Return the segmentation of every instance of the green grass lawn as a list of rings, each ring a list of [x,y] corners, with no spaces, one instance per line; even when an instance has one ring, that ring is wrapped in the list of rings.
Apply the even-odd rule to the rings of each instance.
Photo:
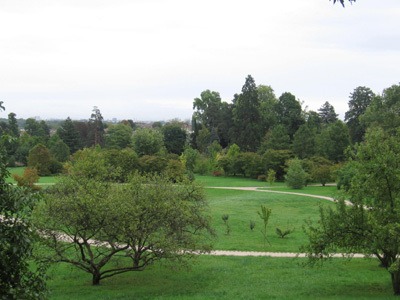
[[[311,185],[313,186],[309,186],[302,188],[304,189],[291,189],[286,186],[274,186],[267,189],[270,190],[288,192],[307,194],[325,196],[334,198],[334,197],[338,196],[340,191],[338,190],[336,186],[324,186],[320,185],[316,186]]]
[[[106,299],[392,299],[392,293],[389,273],[385,270],[378,267],[378,262],[374,259],[354,259],[348,263],[343,259],[336,259],[320,268],[305,267],[300,264],[304,259],[279,258],[235,257],[217,257],[204,256],[198,257],[190,269],[173,269],[169,266],[157,264],[150,267],[142,272],[132,272],[119,275],[101,281],[100,286],[91,286],[91,275],[64,264],[54,265],[49,271],[48,285],[52,293],[50,299],[93,299],[97,300]]]
[[[22,177],[25,167],[14,167],[16,168],[11,168],[9,169],[10,173],[10,178],[9,176],[6,180],[6,182],[16,184],[16,182],[12,177],[13,174],[17,174]],[[41,176],[38,183],[43,184],[53,184],[57,182],[58,180],[56,176]]]
[[[205,189],[213,218],[213,226],[216,230],[217,236],[214,243],[214,248],[220,250],[264,251],[275,252],[298,252],[300,245],[307,243],[307,238],[302,229],[305,219],[317,220],[319,216],[319,202],[332,207],[334,203],[324,200],[303,196],[251,191],[246,191],[215,189]],[[263,227],[263,221],[257,214],[262,204],[272,209],[272,212],[267,229],[267,235],[272,245],[264,247],[264,242],[262,234],[260,231]],[[276,227],[283,229],[295,228],[295,232],[289,235],[284,239],[279,238],[276,232]],[[226,234],[226,227],[222,219],[223,214],[229,214],[228,222],[231,229],[229,235]],[[249,226],[250,220],[255,221],[256,227],[251,231]]]
[[[201,185],[205,186],[224,187],[268,187],[272,186],[267,182],[264,182],[253,179],[245,178],[239,176],[235,177],[225,177],[221,176],[217,177],[211,176],[205,176],[195,175],[196,181]],[[274,183],[273,187],[274,186],[284,186],[284,183]]]
[[[227,256],[199,256],[189,268],[172,268],[168,263],[152,265],[143,272],[131,272],[122,274],[103,280],[99,286],[91,286],[91,275],[66,264],[53,264],[49,270],[48,286],[52,293],[50,299],[226,299],[392,299],[392,290],[390,276],[386,270],[378,267],[377,259],[354,259],[350,261],[343,259],[335,259],[321,267],[310,268],[302,265],[307,259],[301,258],[238,257]],[[300,246],[308,241],[302,229],[305,219],[318,220],[318,203],[333,207],[333,202],[304,196],[252,191],[244,191],[206,188],[206,193],[217,236],[214,240],[214,249],[219,250],[263,251],[276,252],[298,252]],[[242,178],[230,178],[206,176],[195,176],[205,186],[268,187],[268,183]],[[291,190],[282,184],[273,184],[272,190],[286,191],[328,196],[334,195],[336,187],[309,186],[301,190]],[[261,233],[262,221],[257,213],[262,205],[271,208],[272,212],[267,230],[268,237],[272,245],[264,247]],[[294,227],[296,231],[283,240],[275,233],[276,227],[283,229]],[[226,235],[226,227],[221,217],[224,213],[229,215],[230,233]],[[255,230],[251,231],[249,225],[250,219],[256,222]]]

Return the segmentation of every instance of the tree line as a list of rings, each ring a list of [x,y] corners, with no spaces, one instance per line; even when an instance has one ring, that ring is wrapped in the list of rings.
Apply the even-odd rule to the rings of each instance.
[[[125,120],[117,124],[111,125],[106,124],[98,107],[94,107],[89,121],[72,121],[69,117],[61,123],[55,134],[50,135],[50,127],[43,121],[37,121],[31,118],[26,120],[23,133],[20,133],[15,113],[9,113],[7,122],[0,122],[1,131],[15,137],[14,141],[6,143],[9,166],[24,165],[37,169],[40,176],[62,172],[62,165],[71,159],[71,155],[90,147],[101,147],[109,158],[123,150],[136,157],[137,164],[132,168],[132,172],[138,169],[161,172],[167,169],[169,163],[180,169],[179,173],[184,173],[192,177],[193,173],[221,175],[229,176],[238,175],[255,178],[266,176],[269,170],[275,171],[277,180],[283,180],[288,168],[288,162],[295,158],[300,158],[303,170],[307,173],[306,182],[317,181],[324,183],[333,179],[334,172],[341,168],[346,160],[346,148],[362,141],[367,128],[380,126],[389,131],[400,124],[396,109],[399,86],[395,85],[385,89],[382,94],[376,94],[369,88],[361,86],[354,89],[349,98],[349,108],[345,115],[344,121],[339,120],[334,107],[327,101],[316,111],[303,109],[302,104],[292,93],[285,92],[278,98],[271,87],[266,85],[257,85],[250,74],[246,79],[241,92],[234,95],[230,103],[222,101],[219,93],[215,91],[205,90],[193,102],[192,129],[188,131],[184,129],[184,124],[178,120],[172,120],[164,125],[160,122],[154,122],[152,128],[138,128],[132,120]],[[118,159],[113,158],[114,164]]]

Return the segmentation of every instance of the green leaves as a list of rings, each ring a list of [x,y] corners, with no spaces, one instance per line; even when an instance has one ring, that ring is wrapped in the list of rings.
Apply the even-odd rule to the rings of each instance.
[[[160,176],[142,176],[136,175],[123,185],[103,182],[93,178],[71,175],[61,180],[46,197],[46,203],[36,209],[35,221],[40,230],[46,237],[42,242],[54,255],[46,257],[50,261],[61,261],[70,263],[93,275],[93,284],[99,284],[100,280],[123,272],[143,270],[148,265],[161,259],[184,260],[192,256],[188,251],[197,250],[201,251],[208,247],[206,240],[213,232],[210,226],[211,222],[207,214],[207,205],[203,191],[193,184],[172,185],[168,179]],[[104,268],[112,257],[117,256],[122,252],[133,262],[129,265],[124,265],[111,271]],[[64,243],[67,237],[70,243]]]

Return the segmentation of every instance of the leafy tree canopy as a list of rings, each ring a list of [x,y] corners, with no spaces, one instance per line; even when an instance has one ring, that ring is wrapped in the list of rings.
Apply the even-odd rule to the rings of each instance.
[[[46,200],[35,212],[35,221],[38,227],[48,238],[43,239],[42,243],[47,250],[47,260],[53,262],[67,262],[91,274],[93,285],[98,285],[103,279],[129,271],[142,271],[149,265],[162,259],[182,262],[195,256],[192,250],[205,251],[209,249],[209,243],[205,238],[212,234],[211,221],[207,214],[208,209],[203,190],[193,184],[173,185],[167,180],[161,177],[143,177],[136,175],[128,184],[122,185],[109,184],[88,178],[69,176],[63,178],[46,196]],[[124,264],[122,260],[117,266],[108,267],[110,260],[124,257]]]
[[[37,239],[36,232],[30,221],[32,207],[41,199],[38,194],[25,193],[19,188],[13,187],[5,181],[9,174],[6,163],[7,161],[7,154],[3,144],[8,141],[9,137],[1,135],[0,138],[0,214],[2,217],[0,224],[0,294],[2,299],[43,299],[46,297],[45,270],[42,264],[38,263],[33,254],[33,244]],[[0,110],[4,109],[0,100]],[[34,267],[31,262],[35,262]]]
[[[136,153],[140,156],[145,155],[154,155],[160,151],[164,144],[164,139],[163,134],[159,131],[154,129],[148,128],[139,128],[134,134],[132,140],[132,147]]]
[[[347,198],[350,204],[342,198],[338,200],[335,209],[320,207],[320,219],[317,224],[309,223],[307,231],[310,243],[300,250],[308,253],[309,262],[313,264],[317,262],[328,258],[337,251],[352,253],[362,253],[375,256],[380,260],[382,266],[388,270],[392,281],[393,290],[396,295],[400,295],[400,262],[399,258],[400,250],[400,145],[399,131],[394,135],[385,134],[383,130],[379,128],[366,133],[365,142],[357,145],[352,158],[352,175],[350,187],[347,192]]]

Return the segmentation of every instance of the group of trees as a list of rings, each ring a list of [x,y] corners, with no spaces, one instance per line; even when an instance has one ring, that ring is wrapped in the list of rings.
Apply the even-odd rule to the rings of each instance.
[[[314,156],[321,156],[338,163],[344,159],[343,152],[350,144],[350,133],[346,124],[338,119],[334,108],[329,102],[325,102],[318,111],[304,111],[300,102],[295,96],[287,92],[283,93],[278,99],[275,95],[273,89],[269,86],[262,85],[256,86],[253,78],[249,74],[242,89],[242,94],[235,94],[231,104],[222,101],[218,92],[207,90],[201,93],[201,97],[195,99],[193,105],[194,111],[192,119],[193,132],[192,137],[192,147],[204,153],[208,146],[216,142],[224,149],[233,144],[238,145],[242,152],[254,152],[262,155],[267,150],[291,150],[295,156],[301,158],[310,158]]]
[[[166,259],[182,263],[195,256],[210,249],[210,239],[214,234],[212,228],[204,193],[202,188],[182,178],[179,185],[170,182],[177,170],[172,158],[158,156],[166,168],[172,169],[159,173],[160,165],[153,174],[141,175],[138,170],[144,170],[144,165],[157,158],[144,155],[139,157],[130,147],[122,150],[110,149],[102,149],[100,145],[76,151],[64,166],[66,171],[57,184],[43,192],[32,189],[14,187],[6,181],[8,175],[6,146],[13,142],[11,137],[1,133],[0,145],[0,294],[2,299],[45,299],[47,294],[45,279],[45,274],[47,263],[62,262],[69,263],[93,275],[92,285],[98,285],[102,279],[130,271],[141,271],[154,262]],[[115,184],[115,181],[124,181],[124,185]],[[112,269],[108,266],[113,262]]]
[[[68,161],[74,153],[83,149],[98,146],[104,149],[121,151],[125,149],[132,149],[136,152],[138,157],[159,155],[165,158],[169,154],[179,155],[183,152],[187,139],[187,132],[182,128],[184,124],[177,121],[171,121],[163,126],[152,128],[137,128],[131,120],[109,125],[105,123],[99,109],[95,107],[90,119],[86,122],[82,121],[73,121],[68,117],[59,127],[55,133],[50,135],[50,129],[44,120],[39,122],[29,117],[26,121],[21,135],[14,113],[10,113],[8,122],[0,122],[1,133],[6,133],[14,137],[13,141],[5,144],[8,154],[8,162],[9,166],[24,165],[37,170],[40,177],[62,172],[62,164]],[[158,171],[162,170],[166,166],[161,166]]]
[[[112,232],[113,228],[96,222],[107,218],[100,213],[90,223],[87,214],[63,220],[57,213],[80,198],[89,211],[93,208],[89,200],[96,195],[103,195],[101,205],[111,211],[114,198],[134,203],[128,210],[144,206],[144,213],[149,212],[148,203],[134,197],[146,181],[149,187],[160,184],[166,190],[147,189],[142,199],[154,192],[157,199],[163,194],[168,195],[171,182],[185,182],[187,174],[211,172],[228,175],[241,175],[256,178],[260,175],[286,180],[293,188],[312,180],[324,183],[332,179],[332,169],[338,169],[341,185],[348,193],[351,206],[341,199],[335,210],[321,208],[320,225],[310,224],[308,228],[310,244],[304,248],[312,261],[322,258],[339,249],[376,255],[391,274],[395,294],[400,294],[400,266],[398,258],[400,245],[397,241],[400,198],[399,168],[400,146],[399,129],[400,121],[400,85],[393,85],[378,95],[366,87],[358,87],[350,94],[349,109],[345,115],[345,122],[339,121],[332,105],[326,101],[317,112],[303,110],[300,102],[292,94],[285,92],[277,99],[269,86],[256,86],[252,77],[248,76],[240,94],[235,95],[231,104],[222,102],[217,92],[205,91],[194,101],[193,132],[190,138],[179,123],[154,124],[153,128],[138,128],[133,136],[132,123],[126,121],[106,128],[100,113],[96,107],[90,120],[83,125],[68,118],[54,135],[50,136],[46,123],[27,119],[24,133],[20,137],[14,114],[10,114],[8,123],[0,126],[3,131],[15,139],[3,139],[1,147],[9,152],[2,154],[3,165],[2,178],[6,177],[5,159],[27,152],[26,163],[44,174],[64,161],[65,177],[57,187],[49,190],[46,203],[38,211],[37,226],[42,226],[41,231],[55,234],[65,228],[61,222],[71,221],[71,232],[64,232],[81,249],[91,249],[87,243],[93,239],[101,244],[109,243],[107,249],[99,247],[94,260],[88,263],[87,256],[91,254],[80,251],[82,255],[77,261],[63,256],[70,251],[63,243],[50,244],[56,252],[48,261],[66,261],[92,273],[94,285],[101,279],[124,271],[102,271],[105,262],[125,251],[134,264],[125,270],[139,270],[159,257],[170,257],[171,252],[164,256],[152,250],[156,257],[149,258],[147,250],[160,249],[158,242],[140,249],[131,246],[147,238]],[[176,224],[161,214],[165,227],[135,223],[128,226],[144,228],[149,225],[160,238],[160,230],[173,239],[174,233],[167,230],[178,229],[183,234],[196,227],[193,223]],[[170,202],[162,204],[163,208],[176,210],[175,204],[198,214],[188,203],[199,209],[204,206],[203,198],[199,197],[188,202]],[[18,202],[24,194],[13,193],[3,179],[2,187],[4,197]],[[192,218],[202,231],[211,232],[207,220]],[[15,211],[3,231],[23,224],[15,221],[11,227],[14,215],[23,220],[24,216]],[[189,248],[193,245],[192,235],[175,237]],[[81,228],[83,220],[95,227]],[[126,182],[126,186],[118,187],[112,182]],[[79,134],[79,128],[86,128],[86,135]],[[173,191],[185,191],[190,184]],[[7,214],[10,208],[4,207],[2,214]],[[194,187],[190,195],[198,195]],[[62,242],[61,236],[54,236],[57,241]],[[62,158],[63,147],[67,155]],[[147,174],[159,174],[155,178]],[[37,273],[25,273],[32,277]],[[176,199],[172,192],[170,199]],[[187,211],[176,212],[185,215]],[[119,248],[121,244],[130,246]],[[165,243],[168,250],[171,244]],[[165,236],[162,241],[169,241]]]

